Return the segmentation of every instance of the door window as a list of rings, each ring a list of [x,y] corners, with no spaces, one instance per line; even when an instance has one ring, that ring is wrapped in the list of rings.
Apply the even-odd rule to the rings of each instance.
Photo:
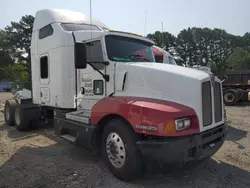
[[[44,55],[40,57],[40,72],[41,84],[49,84],[49,59],[47,55]]]
[[[46,56],[44,56],[40,58],[40,73],[41,79],[47,79],[48,77],[48,57]]]
[[[103,56],[103,52],[101,42],[102,41],[99,40],[95,41],[87,42],[86,45],[87,60],[89,62],[91,62],[96,63],[94,65],[97,69],[102,70],[103,70],[105,66],[101,63],[97,63],[99,62],[103,62],[104,61]]]
[[[94,95],[103,95],[104,93],[104,84],[103,80],[94,80],[93,84],[94,90]]]

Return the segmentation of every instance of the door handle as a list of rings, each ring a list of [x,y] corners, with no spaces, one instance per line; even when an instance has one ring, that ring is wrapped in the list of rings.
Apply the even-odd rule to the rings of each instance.
[[[83,96],[85,94],[85,90],[83,86],[82,88],[81,93]]]

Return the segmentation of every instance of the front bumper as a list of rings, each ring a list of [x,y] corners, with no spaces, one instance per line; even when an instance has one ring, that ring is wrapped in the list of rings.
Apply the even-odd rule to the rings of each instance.
[[[212,129],[198,134],[171,138],[172,137],[167,137],[160,140],[142,140],[137,142],[137,147],[141,153],[143,157],[147,157],[155,159],[165,163],[183,163],[191,161],[199,160],[210,157],[218,151],[224,142],[227,130],[227,123],[216,127]]]

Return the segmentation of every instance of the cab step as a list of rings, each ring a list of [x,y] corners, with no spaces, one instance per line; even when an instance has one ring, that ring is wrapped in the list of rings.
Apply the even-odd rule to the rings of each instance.
[[[80,110],[82,111],[76,111],[68,113],[67,112],[65,118],[69,120],[70,120],[83,123],[88,124],[90,124],[90,112],[85,110]]]
[[[62,138],[71,142],[74,143],[76,142],[76,137],[73,136],[68,134],[63,134],[65,135],[61,135]]]
[[[89,120],[89,117],[81,117],[81,115],[79,119],[76,118],[77,114],[78,113],[66,112],[59,110],[55,110],[54,117],[54,127],[56,135],[57,135],[70,142],[74,144],[79,145],[88,150],[92,150],[95,151],[96,149],[96,141],[98,130],[98,126],[92,125],[88,123],[85,121],[80,121],[85,118]],[[79,113],[78,116],[79,118]]]

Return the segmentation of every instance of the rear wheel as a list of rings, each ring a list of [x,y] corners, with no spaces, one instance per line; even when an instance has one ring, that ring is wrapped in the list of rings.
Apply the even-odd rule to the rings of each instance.
[[[129,124],[122,120],[116,119],[109,122],[108,124],[104,129],[103,135],[102,150],[103,155],[105,162],[112,173],[119,179],[127,181],[132,180],[136,178],[140,175],[142,166],[140,158],[140,154],[136,151],[136,147],[137,135],[131,129]]]
[[[238,91],[237,90],[233,90],[234,89],[230,90],[226,90],[224,93],[224,97],[223,97],[224,99],[224,103],[227,105],[235,105],[238,101],[239,103],[240,97],[240,95]]]
[[[15,100],[8,100],[5,102],[4,111],[4,115],[5,121],[9,126],[13,126],[15,125],[14,118],[15,114],[15,110],[17,106],[17,104]]]
[[[31,121],[29,121],[27,117],[26,116],[26,115],[23,110],[24,109],[20,107],[22,106],[18,106],[15,110],[14,120],[17,130],[21,131],[25,131],[28,130],[30,125]]]
[[[237,89],[237,91],[238,91],[240,96],[240,100],[241,102],[246,101],[248,101],[248,91],[246,90],[241,89]]]

